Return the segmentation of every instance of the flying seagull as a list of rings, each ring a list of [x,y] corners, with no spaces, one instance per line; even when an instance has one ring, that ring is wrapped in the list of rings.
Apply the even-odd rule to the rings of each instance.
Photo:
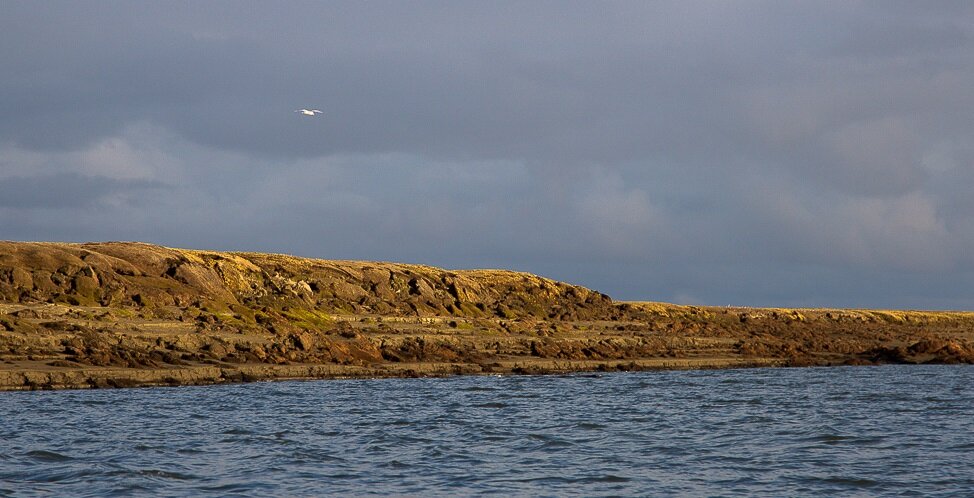
[[[303,115],[310,116],[314,116],[317,114],[322,114],[322,111],[315,109],[310,110],[308,109],[301,109],[293,111],[296,112],[300,113]]]

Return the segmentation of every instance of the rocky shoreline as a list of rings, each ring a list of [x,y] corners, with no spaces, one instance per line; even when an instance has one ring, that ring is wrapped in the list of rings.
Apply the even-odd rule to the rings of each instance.
[[[815,366],[902,363],[974,363],[974,312],[725,308],[614,301],[606,295],[584,288],[523,273],[497,270],[446,270],[418,265],[370,262],[313,260],[281,255],[183,250],[138,243],[97,243],[87,244],[0,242],[0,390],[186,385],[280,379],[558,373],[581,371],[768,366]]]

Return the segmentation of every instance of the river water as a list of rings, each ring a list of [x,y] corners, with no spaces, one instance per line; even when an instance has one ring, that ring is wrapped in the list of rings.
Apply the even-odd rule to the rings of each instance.
[[[807,496],[862,495],[974,495],[974,366],[886,366],[825,368],[679,371],[557,376],[530,376],[273,382],[219,386],[78,391],[0,393],[0,496],[210,495],[223,496],[417,495],[744,495]]]

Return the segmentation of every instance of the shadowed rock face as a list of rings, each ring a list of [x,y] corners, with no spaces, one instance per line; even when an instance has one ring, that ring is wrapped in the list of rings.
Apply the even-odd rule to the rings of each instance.
[[[810,310],[701,307],[651,303],[615,303],[599,292],[523,273],[498,270],[451,271],[419,265],[302,259],[283,255],[182,250],[137,243],[76,244],[0,242],[0,389],[207,383],[287,377],[442,375],[456,373],[534,373],[616,369],[900,363],[974,363],[974,313],[861,310]]]
[[[237,305],[279,314],[286,309],[375,314],[393,316],[435,316],[558,319],[611,319],[615,311],[610,298],[597,292],[524,273],[484,270],[448,271],[427,266],[385,263],[311,260],[273,254],[227,253],[174,249],[138,243],[61,244],[0,242],[0,299],[16,303],[59,302],[77,305],[149,308],[165,307],[231,309]]]

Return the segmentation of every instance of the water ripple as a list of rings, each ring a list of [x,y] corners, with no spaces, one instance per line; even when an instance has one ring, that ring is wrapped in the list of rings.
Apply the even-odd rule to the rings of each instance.
[[[156,494],[165,496],[368,495],[724,495],[966,495],[974,488],[974,403],[974,368],[962,366],[892,366],[875,368],[787,369],[622,373],[539,377],[475,377],[262,383],[222,386],[124,390],[0,393],[0,496],[70,495],[87,496]]]

